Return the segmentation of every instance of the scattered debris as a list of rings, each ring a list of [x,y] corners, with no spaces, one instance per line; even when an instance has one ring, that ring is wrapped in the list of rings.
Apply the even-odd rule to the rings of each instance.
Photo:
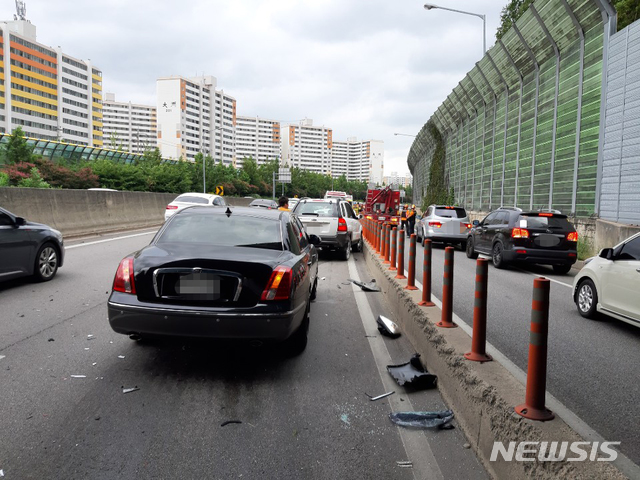
[[[221,427],[223,427],[230,424],[242,424],[242,421],[238,420],[230,420],[223,422],[221,425]]]
[[[395,391],[391,391],[374,397],[370,395],[365,392],[365,395],[367,395],[371,401],[375,401],[386,397],[391,395],[395,393]]]
[[[4,477],[4,473],[2,469],[0,469],[0,477]]]
[[[350,426],[350,422],[347,414],[341,414],[340,419],[345,424]]]
[[[97,362],[93,362],[92,365],[95,366],[97,365]]]
[[[86,378],[86,375],[70,375],[71,378]]]
[[[392,338],[398,338],[401,334],[398,325],[394,322],[385,316],[379,315],[376,321],[380,332],[382,334]]]
[[[55,340],[53,338],[49,338],[48,341],[49,342],[54,342]]]
[[[94,419],[94,420],[99,421],[101,417],[100,416],[96,416]]]
[[[470,447],[472,446],[468,443],[464,443],[466,444],[463,444],[463,448],[468,449],[472,448]]]
[[[412,428],[445,428],[444,425],[448,424],[453,419],[454,415],[451,410],[443,410],[445,411],[427,412],[393,412],[388,415],[390,419],[395,425]]]
[[[349,281],[360,287],[363,291],[375,292],[379,292],[381,291],[380,287],[376,284],[376,280],[372,278],[371,282],[367,283],[366,283],[351,279],[347,279]]]
[[[340,283],[343,285],[349,285],[352,283],[349,281],[345,282]]]
[[[412,462],[410,461],[396,461],[397,466],[401,467],[402,468],[412,468],[413,466]]]
[[[85,347],[84,350],[86,351],[91,349],[89,347]]]
[[[341,289],[341,287],[338,283],[337,288],[340,289]]]
[[[135,387],[129,388],[120,387],[122,388],[122,393],[124,394],[134,392],[134,391],[138,391],[139,389],[136,385]]]
[[[94,335],[90,334],[88,335],[87,336],[87,340],[92,340],[96,338]]]
[[[126,357],[123,355],[118,355],[118,358],[123,359]]]
[[[326,280],[326,277],[321,277],[321,280]]]
[[[416,353],[411,358],[409,362],[398,365],[390,365],[386,367],[388,371],[400,386],[407,384],[419,388],[433,388],[436,386],[437,376],[426,371],[423,367],[420,361],[420,355]]]

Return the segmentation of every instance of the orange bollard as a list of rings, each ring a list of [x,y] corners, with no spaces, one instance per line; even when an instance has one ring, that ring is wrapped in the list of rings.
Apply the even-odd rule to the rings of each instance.
[[[432,248],[432,243],[430,239],[424,239],[423,245],[424,249],[423,251],[424,255],[423,266],[423,282],[422,300],[417,304],[421,306],[436,306],[431,300],[431,270]]]
[[[391,226],[388,222],[386,225],[385,223],[385,241],[384,262],[382,263],[389,265],[390,263],[390,240]]]
[[[386,241],[386,223],[383,222],[381,226],[381,240],[380,259],[384,261],[385,249],[387,248]]]
[[[529,351],[525,403],[515,407],[516,413],[528,419],[542,421],[552,420],[555,416],[550,410],[545,407],[547,360],[547,352],[549,309],[549,302],[550,280],[543,278],[536,278],[534,281],[531,318]]]
[[[404,273],[404,230],[398,230],[397,246],[398,250],[397,255],[397,275],[394,277],[397,279],[406,279],[403,273]]]
[[[379,253],[379,222],[375,220],[374,225],[374,245],[375,253]]]
[[[416,250],[416,235],[411,233],[410,238],[409,260],[408,271],[408,279],[407,286],[405,286],[405,289],[410,290],[419,290],[415,285],[415,272]]]
[[[488,259],[478,258],[476,264],[475,292],[474,297],[474,309],[472,339],[472,350],[464,355],[468,360],[480,362],[485,362],[493,360],[486,352],[486,333],[487,311],[488,283]]]
[[[454,328],[458,325],[452,322],[453,311],[453,290],[454,268],[454,248],[449,246],[445,248],[445,257],[443,283],[442,308],[442,312],[441,321],[436,324],[438,326],[444,328]]]
[[[397,233],[397,228],[392,226],[391,235],[390,264],[389,270],[394,271],[396,270],[396,255]]]

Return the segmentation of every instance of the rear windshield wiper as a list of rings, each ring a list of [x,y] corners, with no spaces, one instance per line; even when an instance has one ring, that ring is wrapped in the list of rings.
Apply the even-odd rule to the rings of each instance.
[[[319,214],[314,212],[306,212],[301,214],[304,216],[307,215],[314,215],[318,217],[319,217]]]

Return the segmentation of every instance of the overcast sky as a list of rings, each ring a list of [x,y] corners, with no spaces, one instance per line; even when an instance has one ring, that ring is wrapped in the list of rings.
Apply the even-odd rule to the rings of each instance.
[[[156,78],[170,75],[194,76],[204,74],[216,76],[218,87],[236,99],[238,115],[258,116],[286,122],[312,118],[315,124],[332,128],[334,141],[356,136],[360,140],[376,139],[385,141],[385,174],[409,172],[405,159],[413,139],[396,133],[416,134],[452,89],[482,56],[482,19],[442,10],[425,11],[422,0],[179,0],[105,0],[98,2],[83,0],[27,0],[27,17],[37,28],[38,42],[51,46],[61,46],[64,52],[77,58],[89,59],[103,71],[103,91],[116,93],[116,100],[155,105]],[[493,46],[500,10],[509,0],[436,0],[436,5],[487,14],[487,47]],[[11,20],[15,11],[15,0],[0,0],[2,19]]]

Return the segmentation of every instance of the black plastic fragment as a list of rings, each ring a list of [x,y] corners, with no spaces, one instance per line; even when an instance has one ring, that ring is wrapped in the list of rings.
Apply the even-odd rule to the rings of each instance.
[[[431,428],[450,429],[453,427],[448,425],[454,417],[452,410],[443,410],[445,411],[427,412],[393,412],[389,414],[389,417],[392,422],[397,425],[410,428]]]
[[[381,290],[376,283],[375,279],[372,279],[372,281],[368,283],[366,283],[351,279],[347,279],[349,281],[360,287],[363,291],[374,292],[380,292]]]
[[[390,365],[386,367],[388,371],[400,386],[407,384],[413,387],[427,389],[436,387],[437,376],[426,371],[423,367],[420,361],[420,355],[416,353],[411,358],[409,362],[398,365]]]
[[[242,421],[238,420],[230,420],[223,422],[221,425],[221,427],[223,427],[230,424],[242,424]]]

